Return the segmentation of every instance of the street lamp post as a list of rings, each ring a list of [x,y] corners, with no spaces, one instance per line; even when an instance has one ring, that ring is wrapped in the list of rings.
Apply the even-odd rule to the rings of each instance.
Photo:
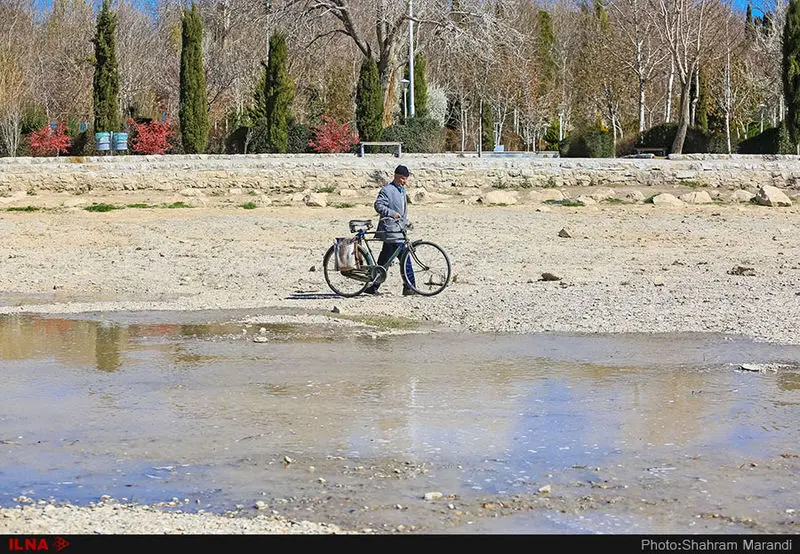
[[[406,79],[402,79],[401,82],[403,89],[403,95],[404,117],[404,122],[408,122],[408,105],[407,94],[409,87],[410,80]]]
[[[413,119],[415,116],[414,89],[414,32],[413,9],[413,0],[409,0],[409,80],[409,116]]]

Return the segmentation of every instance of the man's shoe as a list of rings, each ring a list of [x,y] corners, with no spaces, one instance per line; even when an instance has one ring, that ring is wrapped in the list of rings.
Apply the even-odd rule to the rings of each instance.
[[[410,288],[404,288],[402,294],[404,296],[415,295],[419,294],[417,292]]]
[[[368,288],[364,290],[364,293],[375,296],[380,296],[381,294],[378,290],[377,288],[372,287],[368,287]]]

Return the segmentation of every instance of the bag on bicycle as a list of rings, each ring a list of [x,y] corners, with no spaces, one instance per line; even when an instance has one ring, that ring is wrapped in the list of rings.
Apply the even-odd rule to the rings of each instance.
[[[360,268],[362,264],[361,255],[358,248],[358,239],[354,238],[336,238],[334,243],[335,261],[335,269],[342,272]]]

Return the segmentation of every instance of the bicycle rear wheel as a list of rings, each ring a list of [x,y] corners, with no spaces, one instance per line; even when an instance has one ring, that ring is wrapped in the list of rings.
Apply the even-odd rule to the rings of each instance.
[[[428,241],[416,241],[409,246],[401,261],[401,267],[405,283],[409,284],[414,291],[423,296],[432,296],[438,294],[448,285],[451,275],[451,265],[448,256],[440,246]],[[409,274],[409,264],[413,274],[413,280]]]
[[[372,282],[372,278],[370,269],[359,269],[342,272],[335,268],[336,262],[334,248],[333,245],[325,254],[323,262],[323,270],[325,279],[329,287],[338,295],[345,297],[353,297],[362,293]],[[367,250],[362,247],[358,247],[364,261],[365,267],[372,265],[372,259]]]

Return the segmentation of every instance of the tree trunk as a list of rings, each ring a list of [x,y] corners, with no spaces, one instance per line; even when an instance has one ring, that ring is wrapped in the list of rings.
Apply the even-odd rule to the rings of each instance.
[[[675,66],[674,61],[671,61],[670,70],[667,87],[667,95],[665,109],[665,123],[671,122],[671,109],[673,90],[674,81],[675,73]]]
[[[681,83],[680,100],[679,125],[677,133],[672,145],[671,150],[671,154],[682,154],[685,139],[689,125],[691,85],[690,75],[686,80]]]
[[[384,91],[383,100],[383,104],[382,125],[384,128],[392,125],[393,121],[393,109],[395,104],[394,100],[396,83],[395,74],[397,72],[391,71],[388,76],[386,82],[384,82],[384,76],[380,75],[382,91]]]
[[[462,96],[462,101],[460,104],[460,110],[461,114],[460,118],[461,130],[461,151],[464,152],[466,144],[467,129],[467,111],[464,105]]]
[[[731,89],[731,76],[730,59],[731,53],[729,48],[727,52],[725,74],[725,125],[727,144],[727,151],[730,155],[732,151],[731,143],[730,124],[732,90]]]
[[[479,125],[478,140],[477,144],[478,146],[477,150],[478,154],[478,157],[481,157],[482,151],[483,129],[483,100],[482,97],[479,101]]]
[[[693,86],[694,93],[691,100],[691,113],[690,124],[695,127],[697,119],[697,107],[699,100],[700,95],[699,80],[699,67],[693,74],[694,88]]]
[[[642,133],[646,130],[645,115],[645,91],[646,81],[640,78],[639,81],[638,107],[639,109],[639,132]]]

